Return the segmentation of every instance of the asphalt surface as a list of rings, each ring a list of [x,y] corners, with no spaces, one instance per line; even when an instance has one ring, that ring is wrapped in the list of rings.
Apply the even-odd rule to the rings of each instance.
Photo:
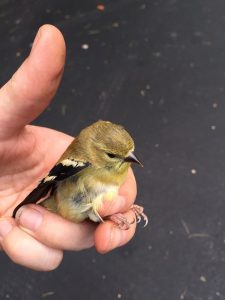
[[[136,153],[144,164],[144,168],[135,168],[138,185],[138,202],[144,205],[150,219],[150,225],[144,229],[139,225],[135,238],[126,246],[106,255],[97,254],[94,249],[78,253],[66,253],[63,262],[57,270],[49,273],[40,273],[25,269],[12,263],[4,254],[0,253],[0,299],[26,300],[50,299],[109,300],[120,299],[137,300],[208,300],[225,299],[225,231],[224,211],[225,207],[225,89],[225,1],[194,0],[184,1],[169,0],[147,1],[142,0],[86,1],[2,1],[0,3],[0,85],[6,82],[28,54],[35,33],[41,24],[50,23],[57,26],[64,34],[67,45],[67,60],[63,81],[58,93],[48,110],[34,124],[46,126],[74,135],[82,128],[96,120],[103,119],[123,124],[136,140]],[[96,7],[99,3],[104,5],[104,11],[99,11]]]

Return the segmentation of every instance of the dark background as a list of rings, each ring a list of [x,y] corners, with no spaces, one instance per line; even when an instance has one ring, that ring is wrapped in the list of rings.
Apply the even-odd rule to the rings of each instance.
[[[91,299],[194,300],[208,300],[225,299],[225,223],[224,219],[225,199],[225,106],[224,102],[225,56],[225,4],[223,0],[179,0],[127,0],[97,1],[93,0],[59,1],[8,1],[0,0],[0,84],[7,81],[29,52],[32,41],[39,26],[45,23],[55,24],[63,33],[67,44],[67,61],[63,81],[58,93],[50,107],[36,122],[74,135],[83,127],[100,118],[123,124],[136,140],[137,154],[144,163],[144,169],[135,168],[138,185],[138,202],[143,204],[150,218],[150,225],[144,229],[140,226],[134,239],[126,246],[106,255],[99,255],[93,250],[76,253],[66,253],[64,261],[57,270],[49,273],[39,273],[14,265],[4,254],[0,253],[0,299],[26,300],[49,299]],[[96,8],[96,4],[104,4],[106,9],[102,12]],[[89,44],[88,50],[81,49],[83,44]]]

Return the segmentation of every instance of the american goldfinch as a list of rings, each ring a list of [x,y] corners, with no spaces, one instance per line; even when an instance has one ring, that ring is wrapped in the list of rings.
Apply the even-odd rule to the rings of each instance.
[[[122,126],[106,121],[100,120],[82,130],[62,155],[56,164],[50,171],[47,176],[42,179],[38,185],[15,209],[12,216],[15,217],[17,211],[21,206],[31,203],[36,203],[42,199],[43,201],[39,203],[50,211],[57,213],[65,218],[78,223],[83,221],[88,218],[95,222],[103,221],[98,211],[104,201],[111,201],[117,196],[119,187],[122,185],[126,178],[129,166],[133,163],[141,164],[137,157],[133,154],[134,148],[134,142],[130,135]],[[117,214],[110,217],[122,229],[128,229],[130,226],[129,222],[124,218],[122,214]],[[143,208],[137,205],[133,205],[133,209],[138,222],[143,217],[147,226],[148,217],[143,213]]]

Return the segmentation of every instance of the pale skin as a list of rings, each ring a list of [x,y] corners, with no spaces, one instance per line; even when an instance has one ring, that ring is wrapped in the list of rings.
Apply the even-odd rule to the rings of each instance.
[[[20,209],[15,220],[11,216],[13,210],[37,184],[38,180],[47,174],[71,141],[72,137],[60,132],[47,128],[27,125],[46,109],[57,90],[62,76],[65,62],[65,45],[63,37],[59,30],[50,25],[44,25],[39,29],[29,56],[12,77],[0,90],[0,199],[0,250],[4,251],[9,258],[16,263],[32,269],[46,271],[56,269],[62,260],[64,250],[77,251],[95,246],[98,252],[105,253],[125,244],[133,237],[136,227],[136,222],[132,222],[134,218],[134,213],[130,208],[134,202],[136,195],[136,183],[132,170],[130,169],[126,180],[119,192],[119,196],[111,202],[104,203],[99,215],[104,216],[121,213],[132,223],[128,230],[120,230],[110,220],[98,225],[90,222],[85,222],[78,224],[73,223],[55,214],[51,213],[39,205],[29,205]]]

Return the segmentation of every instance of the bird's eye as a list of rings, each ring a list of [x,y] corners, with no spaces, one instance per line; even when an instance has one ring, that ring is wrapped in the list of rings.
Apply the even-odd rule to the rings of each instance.
[[[111,158],[115,158],[116,156],[115,155],[111,153],[107,153],[108,157]]]

